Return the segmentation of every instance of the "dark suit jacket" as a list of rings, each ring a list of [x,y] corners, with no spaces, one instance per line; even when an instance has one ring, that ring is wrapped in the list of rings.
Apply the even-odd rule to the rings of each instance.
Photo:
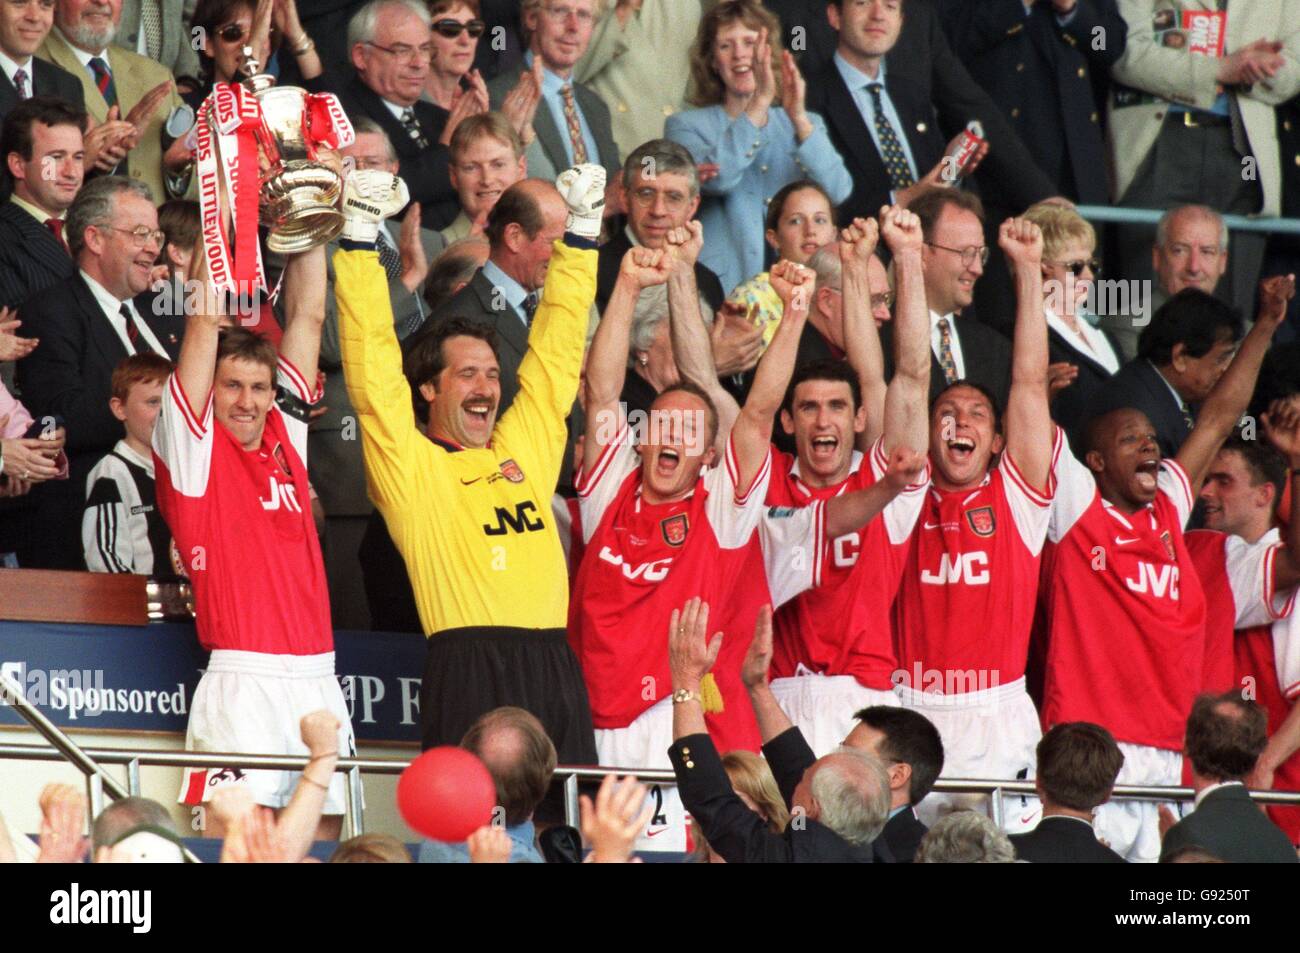
[[[173,284],[174,290],[164,288],[150,289],[133,299],[133,305],[166,350],[166,356],[174,362],[179,360],[180,347],[186,327],[185,302],[184,288]]]
[[[584,84],[573,83],[575,104],[586,122],[596,142],[598,156],[588,156],[589,161],[597,161],[605,167],[610,178],[618,174],[621,168],[617,146],[613,137],[609,108],[598,94]],[[548,170],[529,168],[530,177],[546,177],[552,170],[556,176],[571,166],[567,151],[568,133],[561,117],[553,116],[544,100],[538,108],[533,123],[537,146],[552,168]],[[488,86],[493,109],[499,110],[504,99],[519,79],[520,68],[499,74]]]
[[[684,806],[699,823],[707,842],[729,863],[805,863],[810,862],[873,863],[873,848],[854,846],[817,821],[805,819],[797,826],[793,819],[782,834],[773,833],[761,817],[745,805],[735,793],[712,741],[707,734],[695,734],[676,740],[669,751]],[[799,768],[806,755],[809,765],[814,759],[796,728],[785,735],[797,735],[797,744],[777,747],[775,757],[791,756],[793,760],[778,764],[771,749],[784,735],[763,750],[778,780],[795,772],[800,777],[806,766]]]
[[[1227,863],[1297,863],[1297,852],[1282,830],[1272,823],[1250,798],[1245,787],[1239,784],[1231,784],[1209,792],[1196,809],[1173,826],[1163,838],[1161,857],[1162,861],[1183,847],[1196,846]]]
[[[29,69],[32,95],[54,96],[66,100],[81,109],[85,108],[84,91],[78,78],[60,67],[33,56]],[[0,121],[20,102],[17,89],[4,73],[0,70]]]
[[[1125,863],[1123,858],[1098,840],[1091,826],[1080,819],[1061,816],[1047,816],[1031,831],[1009,836],[1020,859],[1032,863]]]
[[[598,310],[603,314],[616,282],[622,260],[633,245],[624,230],[618,230],[609,241],[598,249],[598,261],[596,303]],[[715,272],[697,261],[695,265],[695,273],[698,290],[715,313],[720,309],[725,299],[725,293]]]
[[[412,200],[420,203],[422,208],[422,223],[425,228],[439,230],[449,225],[459,212],[459,202],[450,182],[448,170],[450,159],[449,148],[438,143],[449,114],[438,106],[420,101],[412,107],[417,121],[429,144],[423,151],[377,94],[354,76],[349,83],[334,88],[347,114],[353,118],[365,116],[377,123],[388,136],[399,159],[399,174],[407,184]]]
[[[1011,342],[1003,335],[973,318],[959,316],[953,324],[962,354],[966,379],[984,386],[998,399],[1000,412],[1005,410],[1010,391],[1012,348]],[[884,357],[886,380],[892,379],[894,368],[893,364],[892,321],[881,327],[881,341]],[[931,349],[931,362],[929,400],[933,401],[946,385],[942,369]]]
[[[882,833],[881,837],[898,863],[912,863],[921,841],[928,829],[915,815],[914,809],[908,807],[889,819]]]
[[[886,89],[899,115],[916,162],[918,176],[924,176],[941,158],[945,144],[973,119],[981,121],[990,144],[990,152],[976,174],[976,181],[989,204],[1020,210],[1056,192],[1052,181],[1042,172],[992,99],[980,88],[950,48],[930,0],[908,0],[898,41],[886,56]],[[833,143],[854,178],[854,191],[839,210],[840,221],[873,216],[889,201],[889,179],[863,118],[833,61],[807,76],[807,109],[824,117]]]
[[[1107,156],[1102,129],[1104,84],[1112,64],[1123,55],[1127,31],[1114,0],[1080,0],[1067,26],[1060,26],[1049,4],[1036,4],[1027,16],[1022,0],[940,0],[940,13],[950,45],[982,88],[989,93],[1038,165],[1055,184],[1058,192],[1078,202],[1101,204],[1108,203]],[[1104,29],[1107,41],[1101,50],[1094,49],[1094,29]]]
[[[76,272],[76,267],[68,251],[40,221],[14,203],[5,200],[0,206],[0,307],[18,307],[33,295],[64,282]]]
[[[1109,385],[1098,394],[1091,407],[1086,420],[1119,408],[1134,408],[1144,412],[1155,429],[1162,457],[1173,458],[1190,432],[1179,405],[1168,385],[1149,361],[1139,357],[1122,366],[1117,374],[1110,378]]]
[[[1081,351],[1049,325],[1049,353],[1051,362],[1068,362],[1078,367],[1078,375],[1073,384],[1058,393],[1051,406],[1053,418],[1065,431],[1076,454],[1080,453],[1083,445],[1083,425],[1089,417],[1089,410],[1110,385],[1113,375],[1088,352]],[[1119,360],[1123,361],[1123,353],[1118,342],[1110,331],[1101,329]]]
[[[128,354],[80,274],[29,300],[20,311],[22,336],[40,338],[40,346],[17,365],[17,382],[28,410],[38,419],[45,415],[58,415],[66,425],[70,480],[51,481],[38,487],[44,531],[19,558],[29,568],[84,569],[80,524],[85,492],[85,480],[91,468],[123,435],[123,426],[109,411],[112,370]],[[149,311],[140,313],[149,324]]]

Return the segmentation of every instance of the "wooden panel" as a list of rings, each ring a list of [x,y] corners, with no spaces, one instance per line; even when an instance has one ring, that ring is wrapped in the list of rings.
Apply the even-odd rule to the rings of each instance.
[[[20,621],[127,625],[147,625],[146,577],[141,575],[88,573],[22,569],[0,569],[0,619]]]

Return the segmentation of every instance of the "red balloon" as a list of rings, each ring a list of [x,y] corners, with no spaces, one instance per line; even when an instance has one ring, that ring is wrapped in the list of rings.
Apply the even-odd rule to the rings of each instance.
[[[463,842],[474,831],[490,822],[496,803],[495,785],[488,770],[476,755],[458,747],[442,746],[425,751],[404,770],[397,785],[397,802],[400,813],[410,827],[431,839],[448,842]]]

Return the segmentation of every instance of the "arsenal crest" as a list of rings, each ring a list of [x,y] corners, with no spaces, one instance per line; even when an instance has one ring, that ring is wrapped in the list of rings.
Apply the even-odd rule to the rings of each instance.
[[[983,537],[988,537],[994,534],[996,526],[993,509],[990,505],[966,511],[966,517],[973,532],[977,535]]]
[[[1170,559],[1176,562],[1177,558],[1175,548],[1172,542],[1172,534],[1168,531],[1161,532],[1161,540]]]
[[[519,467],[512,458],[500,463],[499,467],[502,474],[512,483],[521,483],[524,479],[524,475]]]
[[[683,545],[686,540],[689,528],[688,514],[682,513],[660,521],[661,529],[665,542],[669,545],[674,547]]]

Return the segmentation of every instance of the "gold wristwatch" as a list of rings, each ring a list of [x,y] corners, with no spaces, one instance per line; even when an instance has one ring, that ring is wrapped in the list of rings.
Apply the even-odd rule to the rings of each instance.
[[[674,705],[685,703],[693,700],[700,701],[700,697],[697,692],[686,689],[679,689],[673,693],[671,697]]]

